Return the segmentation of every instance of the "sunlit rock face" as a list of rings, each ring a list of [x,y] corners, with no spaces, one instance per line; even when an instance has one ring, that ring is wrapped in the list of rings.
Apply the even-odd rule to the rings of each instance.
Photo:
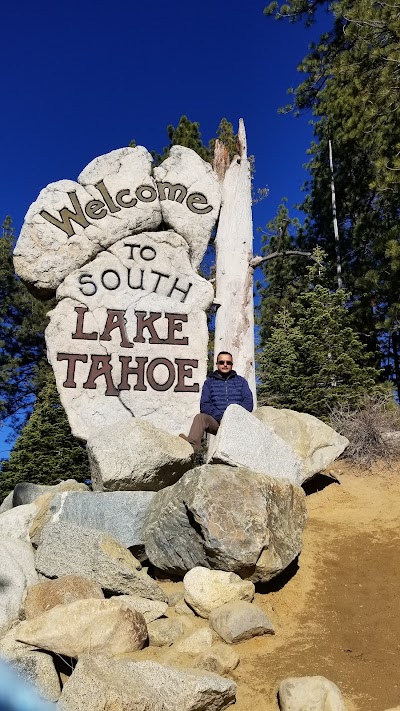
[[[84,440],[99,429],[137,417],[173,434],[186,431],[199,408],[200,391],[206,375],[208,336],[206,312],[213,300],[213,288],[197,271],[219,214],[221,199],[219,181],[212,168],[190,149],[175,145],[167,161],[153,171],[149,151],[140,147],[120,149],[95,159],[82,171],[77,182],[61,180],[46,187],[29,209],[14,254],[16,272],[30,287],[45,298],[56,292],[58,303],[51,313],[46,335],[48,358],[54,370],[58,389],[74,435]]]

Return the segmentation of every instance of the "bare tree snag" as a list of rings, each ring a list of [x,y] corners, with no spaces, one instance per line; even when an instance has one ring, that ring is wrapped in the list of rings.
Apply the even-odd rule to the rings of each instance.
[[[240,154],[235,156],[228,168],[226,149],[217,140],[215,154],[215,169],[222,183],[222,205],[216,237],[216,297],[215,302],[218,306],[216,313],[215,330],[215,355],[225,349],[231,352],[233,356],[235,369],[246,378],[252,391],[256,405],[254,329],[253,280],[254,269],[249,265],[253,257],[253,233],[251,199],[251,181],[250,166],[247,156],[247,147],[244,123],[240,118],[238,134]]]

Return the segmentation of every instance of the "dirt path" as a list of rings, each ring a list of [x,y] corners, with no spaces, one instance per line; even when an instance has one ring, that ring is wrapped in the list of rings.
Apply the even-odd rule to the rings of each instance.
[[[275,581],[267,593],[257,594],[255,602],[263,607],[276,625],[277,636],[254,639],[237,647],[242,661],[233,675],[238,684],[236,711],[277,711],[276,693],[279,681],[289,676],[322,674],[336,683],[345,697],[348,711],[382,711],[400,704],[400,621],[398,595],[400,584],[399,552],[400,548],[400,463],[388,470],[377,467],[367,476],[361,476],[341,462],[335,468],[341,482],[331,484],[319,492],[310,493],[307,499],[308,521],[304,535],[304,544],[298,567],[290,570],[286,581]]]

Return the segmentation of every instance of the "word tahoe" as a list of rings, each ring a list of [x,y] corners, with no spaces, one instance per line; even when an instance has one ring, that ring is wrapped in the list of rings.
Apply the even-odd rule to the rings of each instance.
[[[109,214],[119,213],[123,208],[133,208],[139,203],[151,203],[159,199],[160,201],[167,200],[175,201],[181,204],[185,203],[187,208],[196,215],[204,215],[212,211],[213,207],[209,205],[206,197],[203,193],[197,192],[188,193],[188,189],[180,183],[174,184],[167,181],[157,181],[156,186],[143,184],[138,186],[132,196],[130,188],[124,188],[118,191],[113,198],[102,179],[93,186],[99,191],[102,199],[91,199],[83,207],[75,190],[67,193],[70,200],[72,209],[66,206],[59,210],[59,219],[46,210],[42,210],[39,215],[72,238],[75,233],[74,223],[86,229],[90,224],[89,220],[101,220]]]

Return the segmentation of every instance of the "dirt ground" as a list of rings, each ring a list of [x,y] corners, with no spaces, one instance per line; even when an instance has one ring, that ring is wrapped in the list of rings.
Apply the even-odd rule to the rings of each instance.
[[[384,711],[400,704],[400,621],[398,596],[400,587],[399,543],[400,497],[400,463],[374,467],[369,473],[352,468],[344,462],[337,462],[333,470],[341,483],[330,483],[326,477],[319,477],[311,487],[307,498],[308,520],[304,534],[303,549],[298,561],[282,580],[275,580],[269,588],[257,593],[255,602],[264,608],[276,626],[276,636],[257,638],[236,646],[242,660],[233,675],[238,685],[236,711],[278,711],[276,696],[279,682],[287,676],[323,675],[337,684],[344,695],[348,711]]]
[[[400,620],[398,599],[400,587],[400,530],[400,461],[390,465],[376,465],[369,472],[350,467],[345,461],[339,461],[331,468],[339,483],[320,475],[306,485],[308,518],[303,538],[303,549],[298,561],[281,576],[257,591],[254,602],[263,608],[275,626],[276,635],[255,638],[235,646],[241,661],[231,676],[237,683],[237,703],[231,708],[237,711],[278,711],[277,692],[280,681],[290,676],[322,675],[336,683],[344,695],[347,711],[384,711],[400,705]],[[156,659],[165,653],[165,648],[150,647],[136,654]],[[184,584],[163,582],[167,594],[182,588]],[[205,620],[191,618],[191,625],[204,626]]]

